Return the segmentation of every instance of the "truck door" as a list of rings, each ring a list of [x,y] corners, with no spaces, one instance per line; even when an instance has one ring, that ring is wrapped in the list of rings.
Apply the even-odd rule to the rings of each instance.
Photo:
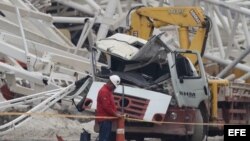
[[[181,106],[194,107],[198,107],[200,102],[208,98],[209,94],[208,84],[203,65],[200,55],[196,52],[192,51],[180,52],[176,52],[176,51],[168,54],[169,68],[170,68],[171,78],[173,85],[175,96],[178,106],[183,107]],[[192,64],[190,60],[186,57],[184,56],[196,57],[198,61],[196,67]]]

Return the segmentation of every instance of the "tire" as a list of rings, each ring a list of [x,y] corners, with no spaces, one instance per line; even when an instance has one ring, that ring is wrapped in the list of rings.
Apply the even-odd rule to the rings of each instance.
[[[207,133],[208,127],[207,125],[194,125],[194,131],[193,135],[187,136],[165,136],[161,138],[161,141],[203,141],[204,138]],[[202,102],[199,106],[198,110],[197,108],[196,117],[194,118],[196,118],[195,122],[198,123],[208,123],[208,114],[206,106],[204,102]]]
[[[202,141],[207,133],[207,129],[208,129],[207,125],[195,125],[194,128],[194,132],[190,139],[190,141]],[[208,113],[204,102],[202,102],[199,106],[198,112],[196,114],[196,123],[208,123]]]

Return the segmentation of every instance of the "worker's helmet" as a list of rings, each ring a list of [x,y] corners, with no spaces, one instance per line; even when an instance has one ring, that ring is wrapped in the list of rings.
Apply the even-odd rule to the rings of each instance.
[[[114,85],[116,88],[120,83],[120,77],[116,75],[111,75],[109,78],[110,80]]]

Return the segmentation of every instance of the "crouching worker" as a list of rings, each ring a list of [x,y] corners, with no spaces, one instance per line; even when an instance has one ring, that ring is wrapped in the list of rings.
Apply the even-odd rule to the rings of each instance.
[[[116,88],[120,83],[120,77],[116,75],[113,75],[109,77],[109,81],[104,85],[103,86],[99,91],[97,99],[97,105],[96,116],[111,117],[120,117],[122,116],[118,114],[117,111],[114,100],[113,93]],[[110,136],[112,127],[112,120],[114,119],[98,119],[96,120],[99,125],[99,141],[109,141]]]

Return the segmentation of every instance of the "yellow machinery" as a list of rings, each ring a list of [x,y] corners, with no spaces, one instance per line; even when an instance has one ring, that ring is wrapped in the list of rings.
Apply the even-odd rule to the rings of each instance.
[[[210,97],[212,98],[211,101],[211,116],[212,122],[216,122],[216,121],[218,118],[218,91],[220,86],[227,86],[229,85],[229,81],[224,79],[216,80],[210,79],[208,82],[210,87],[212,96]]]
[[[199,7],[138,7],[131,12],[130,17],[130,27],[128,31],[128,34],[148,40],[152,35],[154,28],[157,28],[165,26],[172,25],[178,26],[179,40],[180,48],[185,49],[199,51],[202,57],[205,49],[208,33],[210,29],[210,21],[209,17],[205,16],[203,10]],[[222,118],[225,123],[246,123],[246,120],[242,120],[244,115],[246,114],[242,114],[245,109],[241,107],[234,106],[230,100],[236,97],[231,95],[233,91],[237,91],[238,89],[231,86],[228,80],[221,79],[217,80],[211,79],[208,82],[210,86],[211,96],[210,114],[210,122],[216,123]],[[233,89],[227,93],[223,94],[224,100],[218,100],[219,92],[220,87],[227,87]],[[197,61],[197,57],[185,55],[187,57],[191,60],[194,65]],[[224,116],[218,115],[220,109]],[[242,101],[238,100],[240,102],[236,103],[243,106]],[[236,115],[240,117],[240,120],[232,116]],[[192,28],[192,33],[188,31]],[[231,105],[227,107],[222,105]],[[230,117],[225,119],[222,117],[228,117],[226,116]],[[230,94],[230,96],[226,96]]]
[[[130,21],[130,28],[128,32],[131,35],[139,37],[147,40],[151,37],[153,32],[154,28],[158,28],[163,26],[174,25],[178,26],[179,38],[180,48],[191,50],[195,50],[201,53],[201,57],[203,55],[210,26],[209,18],[204,15],[204,11],[199,7],[139,7],[132,12],[130,16],[131,20]],[[217,118],[217,97],[219,85],[228,85],[229,82],[226,80],[209,80],[211,90],[212,98],[212,104],[211,113],[213,118]],[[193,35],[192,40],[189,33],[189,28],[195,28],[194,37]],[[197,59],[193,56],[185,55],[193,62],[191,63],[196,63]]]
[[[209,31],[210,25],[209,18],[205,16],[203,10],[199,7],[139,7],[133,11],[130,15],[130,28],[128,34],[148,40],[152,35],[154,28],[158,28],[164,26],[170,25],[174,25],[178,26],[180,48],[192,50],[195,50],[201,53],[201,57],[203,54],[205,49],[207,37]],[[196,64],[197,58],[192,58],[192,56],[187,56],[192,62]],[[193,28],[191,32],[195,32],[194,37],[192,34],[192,40],[189,32],[189,28]]]

